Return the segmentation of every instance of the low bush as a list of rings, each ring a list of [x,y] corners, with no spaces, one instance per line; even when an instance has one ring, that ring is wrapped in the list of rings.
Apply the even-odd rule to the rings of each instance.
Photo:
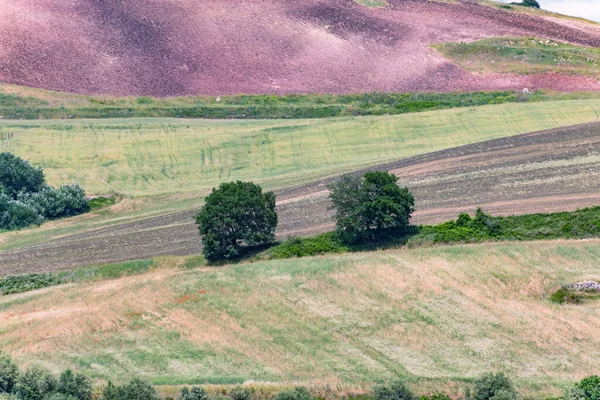
[[[50,187],[44,187],[41,191],[34,193],[23,193],[18,195],[18,200],[36,209],[37,213],[47,219],[57,219],[79,215],[88,212],[90,209],[89,203],[85,195],[85,191],[77,184],[61,186],[57,189]]]
[[[0,194],[0,229],[9,230],[15,230],[25,228],[32,225],[38,225],[42,223],[44,218],[40,215],[35,207],[12,199],[4,194]]]
[[[334,232],[330,232],[312,237],[304,238],[291,238],[272,248],[268,252],[268,257],[272,259],[284,259],[288,258],[312,256],[333,253],[342,253],[350,251],[349,247],[342,243]]]
[[[233,400],[252,400],[253,397],[252,392],[250,389],[239,386],[235,386],[230,392],[229,397]]]
[[[135,378],[123,386],[117,386],[109,382],[102,392],[102,400],[159,400],[159,397],[154,387],[148,382],[139,378]]]
[[[192,387],[190,391],[186,386],[181,390],[179,400],[210,400],[210,396],[208,394],[203,388],[199,387]]]
[[[93,392],[91,382],[86,376],[78,373],[73,373],[69,368],[60,375],[57,386],[57,391],[65,395],[70,396],[78,400],[92,400],[92,396]]]
[[[20,375],[17,381],[15,392],[20,400],[42,400],[47,396],[55,392],[57,387],[57,381],[54,375],[45,368],[37,366],[33,366]]]
[[[275,397],[275,400],[313,400],[313,397],[307,388],[303,387],[295,387],[294,389],[278,393]]]
[[[490,373],[484,375],[475,381],[472,400],[517,400],[517,394],[510,379],[505,374],[501,373],[494,374]]]
[[[590,376],[583,379],[575,386],[580,392],[585,400],[600,400],[600,377],[596,375]]]
[[[60,284],[61,282],[60,278],[54,274],[48,273],[46,274],[31,274],[15,276],[10,276],[0,279],[0,295],[4,295],[25,292],[52,286]]]
[[[390,384],[384,385],[375,385],[373,392],[373,396],[374,400],[411,400],[415,399],[415,397],[411,390],[407,388],[403,382],[399,381],[395,381]]]
[[[92,211],[97,210],[103,208],[111,206],[115,204],[116,204],[116,200],[114,196],[110,197],[104,197],[100,196],[102,197],[96,197],[89,200],[88,203],[91,212]]]
[[[11,393],[14,391],[19,375],[18,367],[16,365],[12,360],[9,355],[4,353],[0,350],[0,393]]]

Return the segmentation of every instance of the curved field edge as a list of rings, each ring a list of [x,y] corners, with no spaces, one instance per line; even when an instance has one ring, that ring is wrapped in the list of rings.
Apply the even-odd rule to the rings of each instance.
[[[216,268],[181,269],[186,259],[174,258],[158,259],[158,268],[144,274],[109,281],[78,284],[0,298],[0,345],[22,365],[41,363],[56,371],[70,366],[100,380],[124,380],[133,375],[142,375],[159,384],[232,383],[245,381],[340,385],[363,388],[375,381],[402,375],[416,387],[432,388],[453,384],[492,370],[508,371],[524,394],[541,397],[556,395],[573,382],[595,371],[600,347],[600,314],[596,305],[562,306],[550,303],[547,296],[563,284],[599,277],[600,240],[475,245],[417,249],[264,262]]]

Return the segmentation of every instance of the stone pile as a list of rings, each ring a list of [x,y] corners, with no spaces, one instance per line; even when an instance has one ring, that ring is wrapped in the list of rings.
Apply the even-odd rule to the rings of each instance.
[[[569,288],[576,291],[595,291],[600,292],[600,282],[589,280],[570,285]]]

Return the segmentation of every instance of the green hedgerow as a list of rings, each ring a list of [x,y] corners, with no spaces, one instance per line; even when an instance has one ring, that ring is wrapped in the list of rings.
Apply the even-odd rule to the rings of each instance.
[[[399,381],[395,381],[388,385],[379,385],[375,386],[373,392],[373,396],[374,400],[413,400],[415,397],[411,390],[407,388],[403,382]]]

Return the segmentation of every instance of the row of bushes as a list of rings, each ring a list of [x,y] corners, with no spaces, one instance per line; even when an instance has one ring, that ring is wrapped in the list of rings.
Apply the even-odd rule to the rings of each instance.
[[[462,212],[457,219],[433,226],[413,226],[396,235],[374,244],[379,247],[385,247],[403,244],[413,247],[440,244],[474,243],[483,241],[512,240],[518,241],[565,238],[570,239],[578,239],[600,237],[600,205],[571,212],[563,212],[539,214],[531,214],[503,217],[492,216],[478,209],[473,216]],[[265,252],[267,257],[271,259],[301,257],[361,250],[370,247],[366,246],[346,246],[335,232],[331,232],[307,238],[291,238]]]
[[[0,352],[0,396],[4,396],[6,400],[91,400],[95,398],[90,378],[67,369],[57,378],[44,367],[34,366],[21,373],[8,355]],[[474,384],[465,391],[465,400],[517,400],[519,396],[510,379],[503,373],[492,374],[488,373],[475,380]],[[123,385],[116,385],[110,382],[102,389],[101,400],[159,400],[159,396],[155,388],[148,382],[137,377]],[[452,400],[449,396],[442,393],[417,396],[401,381],[396,381],[390,384],[381,384],[374,387],[372,394],[373,400]],[[563,400],[600,400],[600,376],[591,376],[582,380],[566,391]],[[290,390],[283,391],[274,396],[274,400],[314,400],[313,396],[306,387],[296,387]],[[201,387],[183,387],[177,400],[211,400],[211,396]],[[228,393],[227,400],[255,400],[258,396],[250,389],[238,385]]]
[[[34,167],[24,160],[9,153],[0,153],[0,230],[14,230],[40,224],[46,219],[56,219],[78,215],[90,211],[90,206],[83,189],[77,184],[67,185],[56,188],[51,187],[46,184],[42,169]]]

